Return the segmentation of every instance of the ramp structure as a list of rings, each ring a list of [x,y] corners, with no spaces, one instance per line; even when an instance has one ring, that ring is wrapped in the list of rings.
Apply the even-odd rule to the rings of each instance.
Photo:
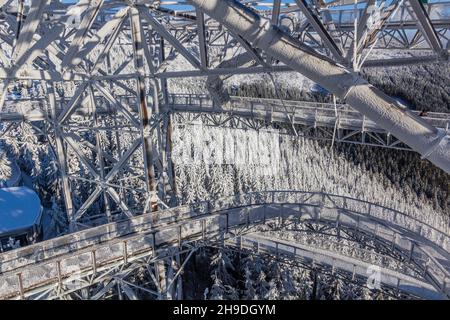
[[[181,298],[176,281],[187,259],[199,248],[206,245],[229,245],[243,249],[248,248],[278,256],[300,257],[304,262],[309,261],[326,269],[365,283],[367,265],[378,265],[381,269],[381,282],[388,288],[401,291],[416,297],[439,299],[448,298],[449,253],[450,239],[447,230],[440,230],[400,212],[356,199],[317,192],[277,191],[253,193],[159,211],[153,214],[146,214],[126,221],[108,224],[67,235],[0,255],[0,298],[60,298],[85,289],[84,298],[99,298],[118,285],[126,288],[131,284],[126,278],[139,268],[145,267],[148,281],[152,282],[158,290],[151,293],[159,297]],[[342,248],[345,244],[332,245],[333,241],[309,243],[307,247],[250,235],[257,230],[283,230],[289,227],[299,233],[326,234],[353,242],[358,241],[360,245],[351,247],[352,254]],[[382,253],[364,252],[370,245],[374,246]],[[134,290],[148,292],[145,286],[134,286]],[[138,296],[136,292],[127,296],[132,299]]]

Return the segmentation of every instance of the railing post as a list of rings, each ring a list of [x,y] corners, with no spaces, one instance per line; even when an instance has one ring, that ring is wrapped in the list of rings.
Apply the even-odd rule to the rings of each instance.
[[[429,257],[425,263],[425,264],[424,268],[423,273],[424,278],[425,276],[428,271]]]
[[[376,223],[374,233],[374,239],[377,238],[378,234],[379,225],[380,224]]]
[[[283,210],[283,204],[281,204],[281,208],[279,212],[278,219],[279,221],[278,222],[280,227],[282,226],[283,220],[282,216]]]
[[[340,223],[340,217],[341,213],[339,212],[336,223],[337,223],[337,238],[340,239],[340,230],[341,232]]]
[[[411,246],[409,256],[409,262],[411,262],[413,254],[414,248],[415,246],[413,241],[411,241]]]
[[[95,250],[92,250],[91,253],[91,259],[93,274],[95,275],[97,271],[96,266],[96,257]]]
[[[125,241],[123,241],[123,256],[124,264],[127,264],[128,262],[127,244],[127,242]]]
[[[181,224],[178,228],[178,246],[180,250],[182,246],[182,226]]]

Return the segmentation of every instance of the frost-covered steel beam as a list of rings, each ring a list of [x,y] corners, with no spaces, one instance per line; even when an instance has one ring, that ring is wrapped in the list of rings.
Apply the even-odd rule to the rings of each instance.
[[[369,60],[364,63],[363,68],[380,67],[390,67],[395,66],[410,65],[431,63],[435,62],[439,60],[439,56],[435,55],[429,56],[420,56],[401,58],[378,59],[374,60]]]
[[[115,27],[113,31],[109,36],[109,37],[101,47],[95,61],[93,63],[90,71],[91,75],[96,73],[99,72],[100,74],[104,74],[104,72],[101,68],[101,64],[108,55],[121,30],[122,26],[123,25],[125,21],[125,17],[122,17],[122,18],[119,22]]]
[[[350,62],[354,61],[353,65],[357,65],[358,71],[365,62],[365,57],[360,62],[362,51],[367,48],[377,43],[377,38],[383,31],[386,27],[390,18],[397,12],[397,10],[403,1],[399,0],[395,1],[382,11],[381,17],[377,22],[376,27],[368,28],[367,23],[369,17],[371,13],[371,7],[375,4],[375,0],[368,0],[360,18],[356,33],[347,53],[347,60]]]
[[[52,124],[55,130],[55,139],[57,158],[62,185],[63,197],[66,210],[67,218],[69,222],[69,228],[71,232],[75,229],[74,220],[74,211],[73,202],[69,179],[67,173],[68,172],[66,156],[66,150],[64,150],[64,146],[61,128],[58,125],[56,119],[57,119],[56,112],[57,105],[55,92],[55,88],[53,83],[47,83],[47,93],[48,101],[51,113]]]
[[[418,0],[408,0],[417,18],[417,22],[422,32],[430,46],[437,53],[443,55],[447,53],[443,50],[441,42],[437,33],[433,26],[429,17],[422,3]]]
[[[230,97],[227,91],[224,86],[223,82],[224,76],[216,75],[209,75],[206,81],[206,87],[212,98],[215,103],[220,106],[230,101]],[[254,61],[254,57],[251,52],[247,51],[231,59],[222,61],[215,69],[226,68],[237,68],[246,65],[250,64]]]
[[[257,248],[258,252],[268,254],[277,260],[281,255],[284,257],[289,256],[292,260],[307,261],[313,261],[318,265],[322,265],[329,266],[335,272],[343,272],[352,277],[357,274],[364,279],[368,277],[367,269],[374,265],[366,261],[362,261],[341,252],[327,251],[313,243],[306,245],[300,242],[293,240],[289,241],[266,235],[263,233],[250,233],[231,239],[227,239],[226,245],[242,249],[253,250]],[[380,265],[384,279],[380,283],[387,287],[395,288],[403,292],[418,296],[424,299],[436,300],[443,299],[442,294],[437,291],[432,285],[423,280],[412,277],[393,269]],[[378,254],[372,254],[383,261],[391,259],[387,256]],[[361,248],[357,248],[363,252],[368,252]],[[353,251],[354,246],[348,248]]]
[[[0,257],[0,299],[21,297],[26,298],[61,283],[73,280],[73,270],[79,270],[78,277],[90,277],[89,284],[93,284],[98,278],[97,274],[107,270],[120,279],[120,272],[126,270],[126,266],[143,258],[149,263],[165,260],[174,254],[167,249],[178,243],[179,247],[186,247],[189,251],[205,244],[214,244],[221,239],[228,240],[226,235],[232,235],[234,231],[250,231],[259,225],[267,225],[282,218],[285,223],[302,221],[306,223],[311,221],[324,225],[334,225],[339,230],[350,230],[356,234],[369,234],[376,242],[395,249],[403,257],[411,257],[410,261],[420,273],[416,279],[429,283],[443,298],[449,297],[449,284],[448,269],[438,261],[444,261],[448,255],[448,235],[446,228],[437,229],[407,215],[376,204],[356,199],[318,192],[288,191],[268,191],[228,197],[214,201],[199,202],[195,206],[187,205],[160,211],[152,214],[144,214],[124,221],[114,222],[34,244],[26,248],[21,248],[3,253]],[[158,284],[165,276],[165,270],[158,270],[155,265],[155,276],[153,280],[162,293],[171,288],[162,288],[166,283]],[[48,271],[50,266],[60,265],[60,278]],[[21,286],[16,275],[22,273],[25,286]],[[357,259],[353,261],[358,265],[365,262]],[[324,208],[323,212],[317,210],[318,204]],[[39,255],[30,255],[30,252],[43,252]],[[355,206],[361,209],[358,213],[354,211]],[[202,208],[202,214],[198,214],[198,207]],[[404,274],[399,274],[400,278],[405,279]],[[247,226],[242,225],[245,217]],[[229,206],[232,198],[233,205]],[[349,199],[352,205],[348,205]]]
[[[358,75],[315,53],[306,46],[271,24],[270,20],[260,17],[257,13],[234,0],[190,0],[190,2],[210,16],[257,47],[319,84],[360,112],[389,132],[436,165],[450,174],[450,137],[445,131],[439,130],[417,116],[412,114],[408,109],[370,84]]]
[[[228,59],[225,58],[220,64],[216,66],[215,70],[226,68],[237,69],[241,67],[253,67],[256,63],[266,67],[270,67],[267,64],[254,48],[244,39],[239,35],[231,33],[235,39],[246,51],[243,53]],[[230,97],[224,86],[223,80],[227,78],[227,75],[209,74],[206,83],[207,89],[215,103],[220,106],[230,101]]]
[[[273,6],[271,19],[273,24],[276,25],[278,25],[279,21],[279,19],[281,8],[281,0],[274,0]]]
[[[129,7],[125,7],[120,10],[107,22],[101,27],[97,33],[87,40],[82,49],[74,55],[73,59],[69,63],[70,69],[81,63],[84,58],[101,43],[108,37],[116,33],[123,23],[128,13]]]
[[[79,10],[86,12],[83,18],[72,42],[62,62],[62,68],[71,68],[74,58],[79,51],[82,46],[88,31],[94,22],[98,14],[103,3],[103,0],[80,0],[76,5]]]
[[[7,1],[9,0],[0,0],[0,8],[1,8],[6,4],[10,2],[11,2],[11,0]]]
[[[327,8],[335,6],[353,5],[356,3],[361,3],[367,1],[365,0],[334,0],[336,1],[326,2],[328,3],[323,3],[324,7],[328,7]]]
[[[60,62],[56,55],[52,53],[50,48],[48,48],[51,44],[53,42],[59,38],[63,30],[63,25],[56,25],[49,30],[45,37],[41,37],[36,41],[30,41],[26,50],[17,55],[17,58],[13,66],[10,70],[9,73],[11,77],[17,77],[19,71],[22,67],[30,65],[36,58],[43,54],[44,50],[48,50],[50,52],[48,54],[50,58],[57,63]],[[57,70],[50,70],[54,72]]]
[[[358,52],[358,49],[363,42],[365,42],[360,39],[363,39],[363,34],[367,35],[367,27],[366,29],[368,19],[370,14],[369,12],[369,8],[374,5],[375,1],[376,0],[368,0],[362,14],[363,15],[359,18],[359,22],[357,27],[357,31],[349,47],[350,48],[347,53],[347,57],[348,62],[350,62],[354,59],[353,55]]]

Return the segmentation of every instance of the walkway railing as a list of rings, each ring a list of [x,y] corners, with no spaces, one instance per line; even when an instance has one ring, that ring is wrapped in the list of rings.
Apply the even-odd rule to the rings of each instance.
[[[363,115],[346,104],[337,104],[335,109],[335,104],[303,101],[285,100],[258,98],[231,96],[231,103],[220,107],[215,105],[207,95],[189,94],[171,94],[168,98],[168,104],[165,109],[179,112],[228,113],[239,116],[279,122],[291,122],[288,116],[293,117],[294,123],[319,127],[327,127],[340,129],[357,130],[365,132],[385,132],[376,123],[368,119]],[[47,119],[47,115],[41,110],[41,106],[35,104],[34,107],[25,108],[20,112],[13,111],[0,113],[0,118],[3,122],[40,121]],[[450,128],[450,113],[409,111],[420,116],[434,126],[443,129]],[[129,96],[119,96],[117,100],[131,106],[136,106],[135,97]],[[109,109],[100,107],[97,111],[98,114],[108,114],[117,111],[113,108]],[[83,108],[77,108],[76,113],[87,116],[94,110]],[[15,103],[19,103],[23,100],[19,100]],[[104,98],[97,98],[106,101]]]

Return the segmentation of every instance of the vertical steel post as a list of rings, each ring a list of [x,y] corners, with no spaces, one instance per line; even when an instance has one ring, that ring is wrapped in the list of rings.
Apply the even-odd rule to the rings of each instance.
[[[105,164],[103,154],[102,145],[102,141],[101,137],[100,130],[95,130],[96,147],[98,163],[99,163],[99,169],[100,178],[103,183],[105,182]],[[94,113],[93,122],[94,120],[94,126],[98,128],[99,126],[99,122],[98,117],[97,108],[94,95],[93,87],[90,83],[89,88],[89,94],[91,107]],[[102,189],[104,204],[108,222],[111,222],[111,210],[108,197],[103,184],[102,184]]]

